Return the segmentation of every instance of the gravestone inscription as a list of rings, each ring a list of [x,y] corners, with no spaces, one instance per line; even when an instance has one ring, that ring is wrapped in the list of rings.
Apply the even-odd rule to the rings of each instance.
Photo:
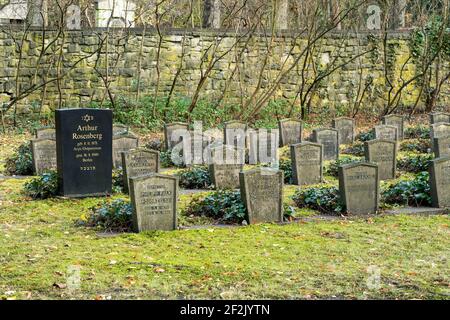
[[[313,131],[313,135],[312,139],[314,143],[323,144],[323,160],[337,160],[339,156],[339,134],[337,130],[333,129],[316,129]]]
[[[141,148],[137,148],[128,151],[121,154],[122,158],[123,178],[125,190],[127,193],[129,190],[129,179],[145,175],[152,173],[159,173],[160,169],[160,156],[158,151]]]
[[[366,163],[356,163],[339,167],[339,188],[341,197],[348,213],[360,215],[363,214],[373,214],[378,211],[379,203],[379,180],[378,167],[376,164]]]
[[[268,222],[283,222],[283,192],[284,176],[282,171],[276,170],[269,168],[257,168],[252,170],[244,171],[240,173],[240,184],[241,196],[247,210],[247,219],[250,224]]]
[[[280,146],[283,146],[300,143],[302,140],[303,122],[299,120],[293,119],[284,119],[280,120],[278,124],[279,126]]]
[[[103,109],[61,109],[55,111],[57,163],[58,179],[60,193],[64,196],[71,197],[103,196],[111,193],[112,181],[112,111]]]
[[[430,183],[433,205],[434,207],[441,208],[450,208],[450,157],[446,157],[433,160],[430,167]]]
[[[33,166],[34,174],[39,175],[50,170],[57,170],[56,151],[56,140],[52,139],[32,139],[31,142],[32,152]]]
[[[155,230],[175,230],[177,227],[177,219],[176,215],[177,209],[178,187],[178,178],[171,176],[154,173],[146,175],[132,178],[129,179],[130,183],[130,195],[133,208],[133,228],[135,232]]]
[[[334,129],[338,130],[339,134],[339,144],[342,145],[348,145],[353,143],[355,138],[354,134],[355,126],[355,122],[353,118],[345,117],[342,117],[334,119],[332,125]]]
[[[374,127],[374,132],[375,138],[381,140],[385,140],[398,141],[398,130],[396,126],[384,125],[378,125]]]
[[[397,149],[397,142],[390,140],[374,140],[365,142],[365,158],[367,162],[373,163],[378,165],[379,177],[380,180],[387,180],[396,178]]]
[[[388,115],[383,117],[382,123],[385,125],[389,125],[394,126],[397,128],[397,139],[399,140],[403,140],[404,138],[404,117],[400,115],[396,115],[394,114],[392,115]]]
[[[321,183],[323,179],[323,146],[320,144],[305,142],[304,143],[296,144],[290,146],[293,178],[293,183],[296,185],[308,185]]]
[[[133,135],[125,134],[127,135],[121,135],[113,136],[113,166],[114,168],[118,168],[122,166],[122,158],[121,154],[122,152],[126,152],[132,149],[134,149],[138,147],[138,138]]]

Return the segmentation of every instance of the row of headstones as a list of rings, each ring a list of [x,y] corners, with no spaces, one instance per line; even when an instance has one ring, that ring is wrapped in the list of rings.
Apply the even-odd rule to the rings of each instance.
[[[174,230],[177,226],[177,212],[178,178],[171,176],[154,173],[129,178],[130,192],[134,213],[133,218],[134,228],[137,232],[149,230]],[[247,209],[247,219],[249,223],[278,222],[283,222],[283,193],[284,179],[282,171],[269,168],[258,168],[239,172],[239,185],[242,199]],[[375,163],[362,163],[346,165],[339,168],[339,192],[348,213],[359,215],[376,213],[379,209],[380,187],[380,180],[379,167]],[[431,176],[430,182],[434,206],[439,207],[450,207],[450,158],[443,158],[434,160],[430,170]]]
[[[66,110],[57,110],[55,115],[56,127],[58,185],[61,195],[68,197],[105,196],[111,193],[112,177],[112,110],[84,109],[68,109]],[[129,151],[120,154],[127,170],[127,184],[133,206],[133,220],[136,231],[161,229],[167,230],[176,228],[178,192],[178,178],[158,173],[147,173],[142,168],[149,165],[132,156],[138,151]],[[281,221],[283,216],[283,171],[266,168],[258,168],[247,171],[239,170],[239,185],[243,201],[247,209],[249,223]],[[340,167],[339,172],[339,183],[341,196],[349,213],[358,214],[367,214],[376,212],[378,208],[380,175],[378,165],[370,163],[361,163]],[[450,158],[435,159],[431,169],[431,188],[436,206],[450,206],[449,196],[450,174]],[[159,156],[153,160],[153,170],[159,171]],[[129,169],[133,167],[138,170],[134,173]],[[134,167],[133,160],[137,163]]]
[[[56,131],[54,127],[44,127],[36,130],[35,138],[31,140],[31,144],[33,164],[33,170],[36,175],[38,175],[50,170],[57,170],[56,141]],[[121,152],[122,152],[137,148],[139,145],[139,140],[137,136],[129,130],[128,126],[118,124],[113,126],[113,140],[112,144],[113,160],[113,167],[118,168],[122,166]]]

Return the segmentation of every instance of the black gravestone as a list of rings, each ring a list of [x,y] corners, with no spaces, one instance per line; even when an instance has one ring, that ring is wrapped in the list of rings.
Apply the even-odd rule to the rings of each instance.
[[[100,196],[111,193],[112,185],[112,110],[88,109],[65,109],[55,111],[58,178],[60,192],[63,196],[72,197],[77,197]]]

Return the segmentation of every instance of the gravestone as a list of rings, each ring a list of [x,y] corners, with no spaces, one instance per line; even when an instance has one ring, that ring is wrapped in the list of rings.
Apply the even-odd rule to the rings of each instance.
[[[128,151],[121,154],[122,158],[123,178],[125,190],[127,193],[129,190],[129,179],[140,176],[147,175],[151,173],[159,173],[160,169],[160,155],[158,151],[141,148],[137,148]]]
[[[431,125],[439,123],[450,123],[450,114],[448,113],[440,112],[430,113],[430,123]]]
[[[129,179],[130,183],[130,196],[133,209],[133,228],[135,232],[155,230],[175,230],[177,226],[177,217],[178,179],[177,177],[154,173]]]
[[[134,149],[138,147],[138,138],[133,135],[132,135],[126,134],[128,135],[121,135],[113,136],[113,168],[118,168],[122,166],[122,158],[121,153],[124,152]]]
[[[224,123],[224,144],[233,146],[240,149],[245,149],[247,146],[246,137],[247,125],[240,121],[235,120]]]
[[[242,171],[244,166],[245,154],[243,149],[237,149],[231,146],[225,145],[211,149],[211,162],[209,165],[209,170],[212,182],[216,189],[236,189],[240,187],[239,176],[240,172]]]
[[[398,141],[398,130],[396,126],[384,125],[378,125],[374,127],[374,133],[375,139],[384,140]]]
[[[436,123],[438,124],[433,124],[431,127],[431,140],[433,149],[435,148],[434,143],[435,139],[438,138],[445,138],[450,137],[450,123]]]
[[[397,128],[397,140],[403,140],[404,138],[404,117],[399,115],[388,115],[383,117],[382,123],[385,125],[389,125],[394,126]]]
[[[64,196],[71,197],[103,196],[111,193],[112,183],[112,110],[89,109],[61,109],[55,111],[56,128],[57,166],[60,193]]]
[[[203,132],[199,133],[194,131],[190,131],[190,143],[191,149],[186,151],[185,153],[183,149],[184,158],[185,157],[184,161],[187,166],[194,165],[200,165],[208,163],[209,156],[209,152],[208,147],[215,142],[215,137],[211,135],[207,132]]]
[[[366,163],[356,163],[339,167],[339,187],[341,198],[346,208],[347,213],[360,215],[361,214],[373,214],[378,211],[379,203],[379,195],[380,189],[378,167],[376,164]]]
[[[284,176],[282,171],[266,168],[258,168],[248,171],[244,171],[240,173],[240,184],[241,196],[247,210],[247,218],[249,223],[279,222],[283,222],[283,190]]]
[[[113,136],[127,134],[129,133],[129,126],[121,124],[114,124],[113,127]]]
[[[299,120],[293,119],[284,119],[279,121],[279,125],[280,145],[282,147],[288,145],[301,143],[302,140],[303,122]]]
[[[397,142],[390,140],[374,140],[365,142],[365,158],[367,162],[373,163],[378,165],[379,177],[380,180],[387,180],[396,178],[397,149]]]
[[[449,137],[439,138],[434,138],[433,142],[434,152],[436,158],[441,158],[450,156],[450,135]]]
[[[55,128],[51,127],[47,127],[45,128],[40,128],[36,130],[36,138],[39,139],[51,139],[55,140],[56,138],[56,132]]]
[[[433,206],[439,208],[450,208],[450,157],[446,157],[433,160],[430,167],[430,184],[433,203]]]
[[[305,142],[306,143],[295,144],[290,147],[292,165],[293,183],[296,185],[308,185],[321,183],[323,179],[323,146],[320,144]]]
[[[256,130],[252,129],[248,129],[247,134],[248,149],[249,161],[250,164],[255,164],[262,163],[260,164],[276,163],[278,159],[279,133],[279,129],[260,129]]]
[[[182,136],[187,134],[185,133],[189,131],[189,127],[187,123],[175,122],[176,123],[165,124],[164,127],[165,146],[166,150],[170,150],[174,148],[174,147],[182,141]]]
[[[339,156],[339,134],[337,130],[333,129],[314,129],[313,133],[312,142],[324,145],[323,146],[323,160],[327,161],[328,160],[337,160]]]
[[[47,171],[57,169],[56,152],[56,140],[52,139],[32,139],[31,142],[32,153],[33,165],[33,170],[36,175],[39,175]]]
[[[334,119],[332,125],[334,129],[338,130],[339,134],[339,144],[342,145],[349,145],[353,143],[355,138],[354,129],[355,131],[355,122],[353,118],[345,117],[342,117]]]

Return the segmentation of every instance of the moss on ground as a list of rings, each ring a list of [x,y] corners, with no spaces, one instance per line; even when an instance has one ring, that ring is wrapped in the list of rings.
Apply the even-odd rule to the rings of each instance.
[[[89,198],[80,200],[52,199],[32,202],[20,193],[25,180],[8,179],[0,181],[0,297],[29,299],[48,298],[52,299],[69,298],[103,299],[160,298],[235,298],[239,299],[272,298],[278,299],[293,298],[413,298],[422,299],[429,298],[446,299],[450,298],[449,283],[449,250],[450,244],[448,216],[387,216],[367,219],[345,220],[307,220],[285,225],[267,224],[227,228],[211,227],[163,232],[151,232],[110,236],[99,234],[97,230],[76,226],[75,221],[91,207],[103,200]],[[68,273],[73,266],[80,269],[81,285],[79,289],[66,286]],[[181,195],[180,207],[185,205],[191,194]],[[295,191],[295,187],[288,186],[285,193],[286,198]],[[380,270],[380,283],[377,287],[377,270]]]

